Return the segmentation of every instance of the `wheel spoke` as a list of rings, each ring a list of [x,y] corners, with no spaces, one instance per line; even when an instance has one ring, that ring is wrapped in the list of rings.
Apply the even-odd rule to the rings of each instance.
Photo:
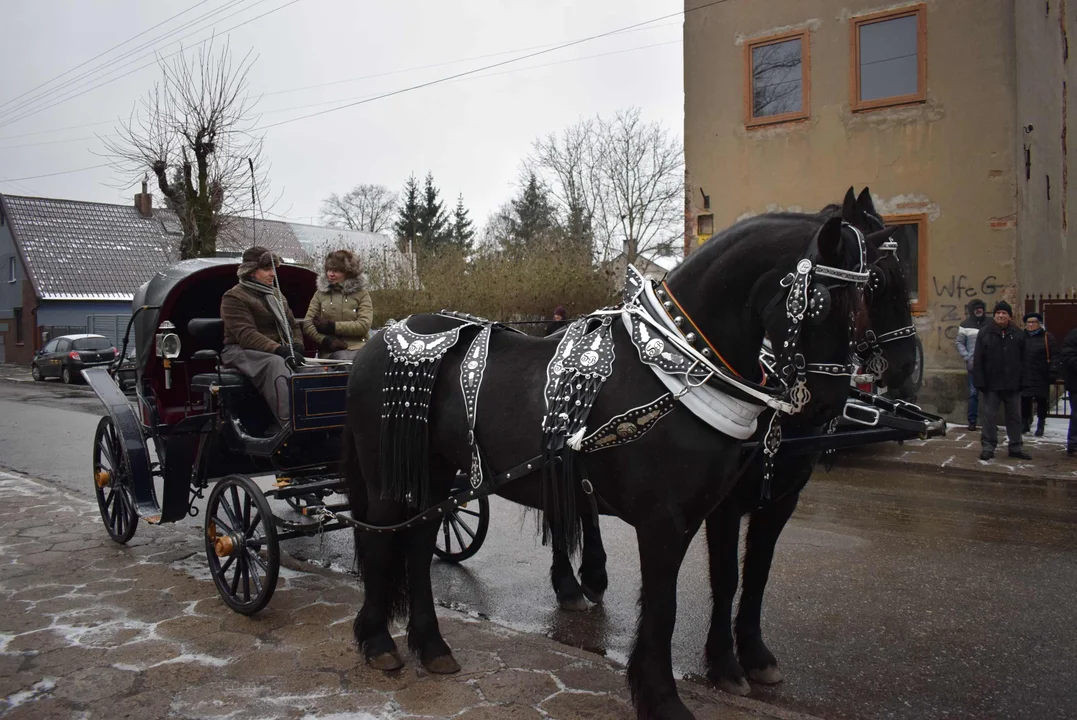
[[[116,523],[116,519],[118,514],[118,510],[121,502],[117,500],[117,501],[113,503],[110,514],[109,525],[115,534]]]
[[[468,535],[471,541],[474,541],[475,537],[475,534],[471,528],[461,519],[454,515],[450,517],[454,524],[457,525],[465,531]]]
[[[452,525],[452,530],[458,541],[460,546],[461,551],[466,548],[465,544],[457,526],[455,519],[451,514],[448,519]]]
[[[250,580],[250,574],[246,556],[246,554],[240,556],[239,563],[242,570],[244,594],[244,602],[249,602],[251,597]]]
[[[459,514],[466,514],[476,518],[481,518],[480,513],[461,507],[458,507],[456,512]]]
[[[250,494],[245,492],[244,494],[243,513],[243,528],[246,536],[252,526],[251,521],[251,513],[252,499]]]
[[[253,567],[251,561],[252,555],[248,549],[246,556],[246,560],[245,564],[248,569],[248,572],[252,582],[256,594],[259,595],[262,593],[262,584],[256,567]]]
[[[449,533],[449,523],[447,517],[443,522],[443,527],[442,527],[444,539],[445,549],[446,553],[451,553],[451,541]]]
[[[266,561],[260,556],[259,551],[261,550],[260,546],[256,548],[247,547],[254,551],[253,553],[249,549],[250,556],[257,564],[261,568],[262,568],[268,576],[269,567]]]
[[[257,511],[252,521],[247,528],[245,535],[245,539],[251,539],[259,528],[262,517],[260,511]]]
[[[222,582],[227,582],[226,575],[227,570],[231,567],[235,559],[235,556],[229,556],[226,562],[220,565],[220,566],[216,573]]]
[[[231,508],[234,513],[236,529],[241,530],[245,528],[245,526],[242,521],[242,506],[239,495],[239,489],[237,485],[232,485],[227,489],[230,491],[232,502]]]
[[[224,494],[222,493],[219,498],[220,503],[219,508],[223,509],[228,518],[231,525],[230,531],[237,530],[240,528],[240,524],[236,514],[233,510]]]
[[[232,580],[230,586],[230,594],[233,598],[237,595],[242,566],[242,562],[234,563],[234,571]]]
[[[104,506],[106,511],[111,511],[111,506],[115,500],[116,492],[114,488],[109,488],[109,491],[106,497]]]

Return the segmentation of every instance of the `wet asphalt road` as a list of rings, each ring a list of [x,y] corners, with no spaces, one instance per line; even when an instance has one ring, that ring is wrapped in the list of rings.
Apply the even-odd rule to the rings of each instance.
[[[810,484],[779,546],[764,615],[764,632],[786,675],[784,684],[755,690],[752,696],[787,708],[832,718],[1077,718],[1077,626],[1072,617],[1077,588],[1077,493],[1056,489],[1021,487],[905,474],[892,467],[880,472],[834,470]],[[535,539],[535,516],[495,497],[489,538],[477,555],[459,567],[435,562],[435,590],[441,603],[621,659],[627,655],[635,625],[639,570],[633,531],[618,520],[603,518],[611,584],[604,604],[578,615],[556,610],[548,579],[549,553]],[[86,389],[0,381],[0,464],[89,495],[90,447],[100,408]],[[680,673],[697,675],[709,617],[709,594],[704,546],[697,537],[680,573],[678,624],[674,640],[674,662]],[[289,551],[341,567],[350,567],[350,536],[339,533],[288,544]]]

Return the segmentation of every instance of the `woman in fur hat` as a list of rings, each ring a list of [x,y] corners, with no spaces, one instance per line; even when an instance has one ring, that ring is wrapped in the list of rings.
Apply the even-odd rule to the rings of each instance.
[[[319,344],[319,357],[351,361],[367,339],[373,319],[373,312],[370,294],[364,287],[361,275],[361,262],[350,250],[342,249],[327,254],[324,265],[324,272],[317,280],[317,291],[311,301],[303,323],[304,334]]]

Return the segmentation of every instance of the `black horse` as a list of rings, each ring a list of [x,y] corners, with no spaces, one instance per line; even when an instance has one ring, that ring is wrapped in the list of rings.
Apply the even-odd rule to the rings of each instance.
[[[865,187],[858,197],[849,188],[842,205],[829,205],[813,215],[782,213],[774,216],[821,224],[829,218],[840,217],[868,236],[867,251],[876,287],[868,291],[868,319],[856,329],[861,363],[867,364],[873,355],[880,354],[885,360],[879,379],[894,394],[911,374],[915,363],[915,336],[907,332],[913,329],[906,281],[896,253],[880,251],[880,245],[891,238],[872,203],[869,189]],[[582,611],[588,609],[588,602],[601,603],[608,585],[606,558],[597,518],[584,517],[583,544],[578,581],[567,553],[553,550],[550,578],[559,606],[568,611]],[[788,487],[791,465],[802,488],[818,456],[791,457],[781,452],[775,475],[781,478],[780,487]],[[761,468],[745,474],[730,497],[717,511],[724,521],[729,517],[729,503],[735,503],[738,497],[760,500]],[[732,668],[719,628],[712,625],[711,642],[708,646],[708,659],[712,658],[711,647],[715,650],[711,667]],[[725,585],[712,579],[715,595],[715,618],[725,602]],[[757,539],[756,548],[745,562],[746,568],[762,564],[766,556]],[[746,688],[746,684],[733,683],[719,670],[714,672],[714,678],[723,689]],[[816,431],[798,418],[788,427],[791,434]],[[784,493],[766,506],[788,502]],[[731,524],[739,527],[739,515]],[[869,338],[880,338],[881,342],[869,342]],[[735,576],[731,592],[737,591]],[[759,652],[759,657],[768,658],[766,652]],[[723,567],[722,578],[730,574]],[[761,582],[767,582],[765,570]],[[731,635],[728,644],[732,653]],[[831,418],[819,417],[820,422]]]
[[[762,474],[757,468],[747,473],[706,521],[713,604],[711,622],[705,653],[708,677],[722,689],[741,696],[750,693],[749,680],[762,684],[776,684],[782,680],[777,661],[762,639],[761,622],[762,603],[777,540],[796,507],[801,493],[820,458],[820,453],[793,455],[778,453],[769,499],[763,501],[761,492]],[[869,241],[870,259],[878,276],[867,296],[869,327],[882,342],[877,347],[885,361],[881,382],[893,394],[899,391],[913,371],[916,349],[906,278],[895,252],[882,252]],[[874,230],[882,228],[866,187],[857,200],[857,223]],[[741,517],[750,516],[742,571],[738,563]],[[794,418],[789,432],[815,433],[821,430]],[[733,600],[742,574],[743,584],[735,625],[731,627]],[[830,207],[823,214],[835,212]]]
[[[832,417],[845,405],[849,376],[827,372],[845,366],[855,316],[863,312],[861,289],[848,280],[863,275],[863,240],[837,216],[823,223],[799,218],[760,216],[739,223],[710,240],[670,274],[663,289],[677,306],[675,322],[694,328],[680,339],[691,344],[697,333],[723,366],[719,374],[736,378],[740,388],[768,388],[777,381],[763,376],[758,357],[764,334],[778,341],[788,382],[782,409],[799,407],[804,386],[791,380],[804,378],[811,397],[809,415]],[[460,379],[468,341],[480,333],[475,325],[460,330],[461,345],[445,351],[427,397],[412,413],[425,413],[414,453],[399,452],[398,438],[382,437],[387,417],[395,417],[382,398],[398,398],[410,381],[396,375],[384,332],[369,342],[356,357],[349,383],[344,463],[352,514],[359,520],[378,527],[397,525],[448,496],[457,471],[472,466],[471,438],[483,449],[485,464],[501,473],[543,453],[547,381],[561,337],[533,338],[507,332],[493,332],[472,435]],[[589,502],[592,488],[603,512],[615,514],[637,529],[642,579],[640,622],[628,667],[628,681],[640,718],[692,718],[677,694],[672,668],[670,643],[675,622],[677,574],[686,549],[707,516],[729,493],[741,465],[740,440],[717,432],[680,402],[637,440],[594,456],[580,453],[575,462],[588,480],[571,486],[577,508]],[[394,615],[408,611],[408,643],[428,670],[442,674],[460,669],[438,629],[430,580],[430,566],[438,523],[425,523],[396,532],[356,531],[357,556],[365,588],[364,603],[355,620],[355,636],[371,667],[392,671],[404,664],[388,629]],[[587,425],[595,427],[669,393],[619,321],[610,325],[616,367],[595,398]],[[579,523],[562,496],[551,498],[548,484],[535,478],[498,485],[498,494],[529,507],[542,508],[558,549],[573,549],[559,530]],[[409,317],[406,329],[427,337],[462,327],[459,319],[427,314]],[[808,271],[815,273],[811,311],[789,312],[790,290]],[[419,472],[423,482],[402,489],[394,485],[396,467]]]

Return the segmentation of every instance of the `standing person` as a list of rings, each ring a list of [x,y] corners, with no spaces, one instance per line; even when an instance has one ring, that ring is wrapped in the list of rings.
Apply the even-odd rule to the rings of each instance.
[[[982,427],[980,460],[993,459],[997,443],[997,416],[1000,403],[1004,406],[1010,458],[1031,459],[1022,444],[1021,392],[1027,385],[1025,363],[1025,334],[1013,326],[1011,305],[1002,300],[995,305],[992,322],[986,325],[978,334],[975,349],[973,370],[975,386],[983,399]]]
[[[566,308],[562,305],[558,305],[554,310],[553,321],[547,324],[545,335],[550,335],[567,326],[568,325]]]
[[[1031,432],[1032,406],[1036,403],[1037,426],[1034,434],[1038,437],[1043,437],[1051,386],[1056,381],[1058,374],[1059,350],[1056,338],[1043,327],[1042,315],[1034,312],[1024,315],[1025,329],[1025,362],[1028,387],[1022,391],[1022,406],[1023,432]]]
[[[985,302],[981,299],[974,299],[966,305],[967,317],[959,327],[955,343],[956,348],[959,354],[965,362],[967,371],[968,399],[968,430],[973,431],[977,430],[978,408],[978,392],[974,383],[973,366],[977,335],[987,322]]]
[[[351,361],[368,338],[373,319],[373,312],[370,294],[365,288],[361,275],[361,262],[350,250],[342,249],[327,254],[324,264],[324,271],[317,281],[317,291],[312,298],[303,322],[303,333],[318,344],[320,357],[331,359]]]
[[[244,251],[237,273],[240,282],[222,295],[220,315],[224,325],[221,361],[224,366],[237,369],[252,381],[274,412],[276,423],[269,429],[272,435],[284,430],[290,421],[290,399],[287,379],[296,367],[302,365],[304,352],[301,329],[275,282],[280,259],[264,247],[255,246]]]
[[[1070,416],[1067,438],[1067,456],[1072,457],[1077,457],[1077,328],[1069,331],[1065,337],[1061,353],[1060,365],[1069,398]]]

